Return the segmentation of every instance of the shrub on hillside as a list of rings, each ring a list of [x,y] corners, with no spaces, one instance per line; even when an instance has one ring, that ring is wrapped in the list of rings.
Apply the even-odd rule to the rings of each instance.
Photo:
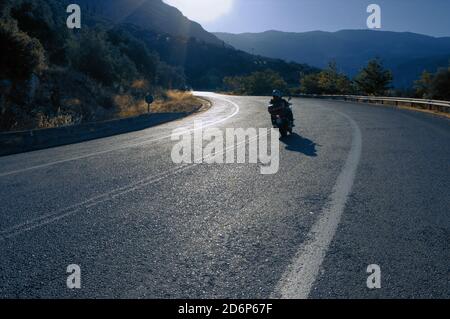
[[[339,72],[336,63],[331,62],[327,68],[318,73],[315,73],[303,76],[301,79],[301,92],[307,94],[352,94],[354,91],[353,82],[344,74]]]
[[[442,68],[435,74],[425,71],[422,74],[421,78],[415,82],[416,96],[420,98],[430,99],[445,100],[450,100],[450,66],[447,68]]]
[[[46,51],[48,62],[55,63],[61,65],[67,63],[65,48],[66,40],[71,36],[65,23],[65,19],[64,10],[61,10],[61,4],[52,0],[16,0],[10,11],[10,16],[17,21],[19,29],[29,35],[30,37],[38,39]]]
[[[157,78],[157,69],[160,62],[158,55],[150,51],[143,41],[138,40],[128,33],[122,30],[117,30],[115,29],[107,33],[108,39],[112,45],[118,48],[122,54],[129,58],[133,62],[136,69],[150,84],[155,85]]]
[[[358,90],[361,94],[378,96],[385,95],[389,89],[393,78],[391,71],[385,70],[380,60],[378,59],[374,59],[369,61],[368,65],[360,71],[360,73],[356,76],[354,80]]]
[[[431,87],[431,95],[433,99],[444,100],[450,100],[450,67],[447,69],[442,69],[437,72],[434,77],[433,80]]]
[[[224,84],[226,89],[238,94],[253,95],[270,95],[274,89],[285,91],[287,90],[288,86],[282,77],[277,73],[271,70],[265,70],[267,71],[255,72],[248,76],[240,77],[226,77],[224,80]]]
[[[45,67],[45,59],[44,50],[40,42],[36,39],[32,38],[25,33],[20,31],[15,21],[11,20],[2,20],[0,23],[0,50],[2,57],[0,60],[0,78],[3,78],[15,80],[26,80],[34,73],[38,73]]]
[[[77,71],[84,73],[103,84],[109,86],[131,83],[134,79],[138,77],[138,72],[135,65],[126,55],[122,54],[118,48],[107,41],[106,34],[100,30],[89,30],[81,34],[80,38],[76,41],[71,41],[69,57],[72,65]]]

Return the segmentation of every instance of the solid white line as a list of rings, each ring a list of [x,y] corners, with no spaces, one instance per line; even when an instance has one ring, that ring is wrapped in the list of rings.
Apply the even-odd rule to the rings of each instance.
[[[362,135],[358,126],[352,118],[340,112],[335,111],[350,121],[353,135],[351,149],[347,159],[330,196],[328,204],[323,208],[320,216],[313,226],[308,235],[308,239],[300,248],[278,284],[273,294],[273,298],[291,299],[306,299],[309,295],[327,251],[335,234],[343,213],[349,195],[350,195],[357,169],[360,160],[362,148]]]
[[[0,173],[0,177],[4,177],[7,176],[21,173],[32,170],[49,167],[55,165],[73,161],[87,158],[100,155],[111,152],[139,146],[166,139],[170,139],[171,135],[164,135],[164,136],[149,140],[146,140],[142,142],[131,144],[129,144],[114,148],[102,151],[95,152],[62,160],[50,162],[48,163],[32,166],[26,168]],[[235,111],[230,115],[226,117],[216,121],[206,124],[202,126],[204,128],[218,124],[224,122],[238,114],[240,110],[239,106],[234,102],[222,97],[218,97],[213,95],[214,98],[227,102],[231,104],[235,107]],[[181,133],[188,133],[194,131],[198,129],[190,129]]]

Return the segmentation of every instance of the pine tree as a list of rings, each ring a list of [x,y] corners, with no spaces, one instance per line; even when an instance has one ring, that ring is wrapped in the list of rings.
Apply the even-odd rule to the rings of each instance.
[[[433,74],[425,70],[422,74],[420,79],[416,81],[415,80],[415,85],[416,93],[419,98],[431,98],[431,89],[433,81]]]
[[[380,60],[378,59],[374,59],[369,61],[368,65],[364,68],[361,71],[355,78],[355,82],[359,91],[363,94],[368,95],[380,96],[386,94],[386,91],[390,88],[390,84],[393,78],[391,71],[385,70]]]

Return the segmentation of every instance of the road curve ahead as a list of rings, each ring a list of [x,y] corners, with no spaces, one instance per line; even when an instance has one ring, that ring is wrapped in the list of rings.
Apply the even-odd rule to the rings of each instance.
[[[280,141],[280,166],[277,174],[263,176],[257,164],[174,164],[170,156],[175,142],[170,137],[175,128],[191,129],[195,119],[213,128],[268,128],[267,97],[235,97],[206,93],[197,93],[210,99],[214,106],[206,112],[178,121],[137,132],[66,146],[0,158],[0,298],[350,298],[450,298],[450,124],[448,120],[419,113],[369,105],[310,99],[293,99],[293,106],[296,122],[295,134]],[[67,289],[67,266],[77,264],[81,270],[81,289]],[[378,265],[380,272],[374,280],[380,288],[368,289],[368,265]]]

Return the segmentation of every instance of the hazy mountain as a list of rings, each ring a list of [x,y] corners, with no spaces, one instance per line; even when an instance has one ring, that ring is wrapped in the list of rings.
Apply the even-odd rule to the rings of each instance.
[[[188,84],[196,88],[213,90],[222,87],[223,77],[230,76],[246,75],[253,72],[271,69],[281,74],[287,83],[291,86],[298,86],[300,74],[313,72],[317,70],[308,66],[296,63],[288,63],[279,59],[254,56],[244,51],[235,49],[202,28],[199,24],[189,20],[177,9],[168,5],[161,0],[81,0],[77,3],[95,20],[101,16],[105,23],[113,22],[112,31],[119,30],[125,30],[144,42],[150,50],[156,52],[161,60],[173,66],[181,67],[187,77]]]
[[[261,33],[244,33],[240,34],[214,33],[217,37],[236,48],[252,53],[308,64],[318,67],[325,67],[331,60],[335,60],[343,71],[352,77],[371,58],[380,57],[388,68],[393,70],[395,78],[395,85],[404,87],[411,85],[424,69],[432,71],[441,66],[447,66],[450,58],[450,37],[438,38],[418,34],[367,30],[345,30],[336,32],[327,32],[317,31],[301,33],[293,33],[274,31],[269,31]]]
[[[79,0],[78,3],[90,12],[94,13],[98,16],[102,16],[116,23],[131,23],[154,31],[181,37],[188,38],[192,37],[212,44],[223,45],[223,41],[219,40],[216,36],[204,30],[201,25],[188,19],[176,8],[166,4],[161,0]]]

